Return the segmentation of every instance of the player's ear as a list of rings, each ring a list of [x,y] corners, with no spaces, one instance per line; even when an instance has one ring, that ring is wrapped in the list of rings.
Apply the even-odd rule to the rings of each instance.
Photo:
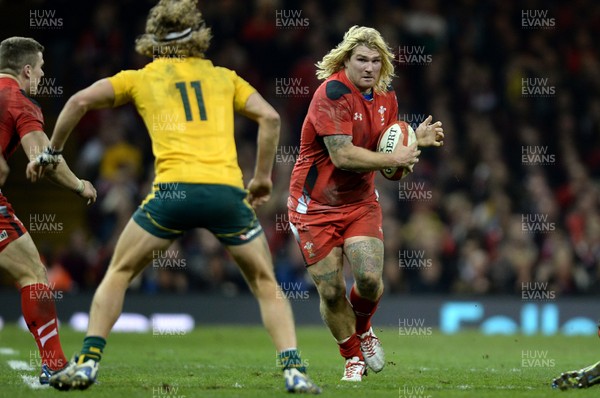
[[[24,66],[22,70],[26,78],[30,78],[31,76],[32,66],[28,64]]]

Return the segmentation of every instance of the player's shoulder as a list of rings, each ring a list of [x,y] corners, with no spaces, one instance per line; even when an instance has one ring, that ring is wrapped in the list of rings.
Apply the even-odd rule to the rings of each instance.
[[[215,75],[220,77],[224,77],[232,81],[236,80],[237,79],[242,79],[246,80],[243,77],[238,74],[238,72],[232,69],[222,66],[218,65],[214,65],[211,63],[207,65],[212,69],[212,70]]]
[[[147,65],[139,69],[129,69],[121,70],[111,76],[107,77],[108,80],[111,81],[119,78],[127,80],[132,80],[146,72],[149,71],[149,65]]]
[[[345,83],[337,79],[333,79],[325,82],[325,94],[327,98],[333,100],[337,100],[346,95],[351,94],[352,90]]]
[[[206,65],[218,72],[228,74],[237,74],[234,70],[223,66],[211,64]]]
[[[351,95],[352,91],[345,83],[338,79],[331,77],[324,81],[318,88],[315,93],[315,97],[327,98],[329,100],[333,101],[337,101],[347,95]]]
[[[37,101],[26,94],[25,91],[18,86],[7,79],[0,79],[0,89],[10,91],[9,98],[12,98],[5,106],[16,108],[17,110],[23,108],[34,108],[41,109],[40,105]]]
[[[390,83],[386,88],[384,92],[384,95],[394,95],[395,97],[395,91],[392,85]]]
[[[19,89],[15,97],[20,106],[28,108],[33,108],[37,110],[41,110],[41,106],[38,101],[26,95],[26,93],[21,89]],[[19,106],[18,104],[17,107]]]
[[[396,101],[396,94],[394,89],[392,85],[388,85],[383,93],[380,94],[381,96],[387,100],[392,101]]]

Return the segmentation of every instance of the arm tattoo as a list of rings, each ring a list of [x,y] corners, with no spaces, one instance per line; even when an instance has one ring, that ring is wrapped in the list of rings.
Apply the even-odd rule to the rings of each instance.
[[[327,149],[330,154],[335,153],[340,149],[345,146],[351,144],[352,140],[352,137],[348,135],[332,135],[324,137],[324,142]]]

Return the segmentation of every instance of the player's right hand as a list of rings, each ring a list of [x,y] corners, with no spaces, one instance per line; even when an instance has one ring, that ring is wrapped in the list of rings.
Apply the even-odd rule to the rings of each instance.
[[[97,197],[97,192],[95,188],[92,184],[91,182],[82,179],[81,181],[84,183],[84,190],[80,193],[77,194],[87,200],[87,205],[91,204],[95,202]]]
[[[272,190],[272,181],[269,179],[261,179],[253,178],[248,184],[247,190],[249,191],[248,197],[248,201],[253,208],[255,209],[266,203],[270,198]]]
[[[418,157],[422,151],[419,150],[416,141],[412,145],[408,146],[401,145],[397,145],[393,153],[396,161],[396,167],[407,167],[409,168],[419,161]]]

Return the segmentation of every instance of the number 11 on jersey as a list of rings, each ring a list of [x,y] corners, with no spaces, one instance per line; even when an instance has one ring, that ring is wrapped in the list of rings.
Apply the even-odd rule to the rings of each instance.
[[[185,82],[178,82],[174,84],[179,91],[182,99],[182,100],[186,118],[186,121],[192,121],[193,117],[189,100],[186,84]],[[202,94],[201,84],[200,81],[191,81],[190,85],[193,89],[195,94],[199,110],[200,120],[204,121],[208,119],[207,118],[206,111]]]

